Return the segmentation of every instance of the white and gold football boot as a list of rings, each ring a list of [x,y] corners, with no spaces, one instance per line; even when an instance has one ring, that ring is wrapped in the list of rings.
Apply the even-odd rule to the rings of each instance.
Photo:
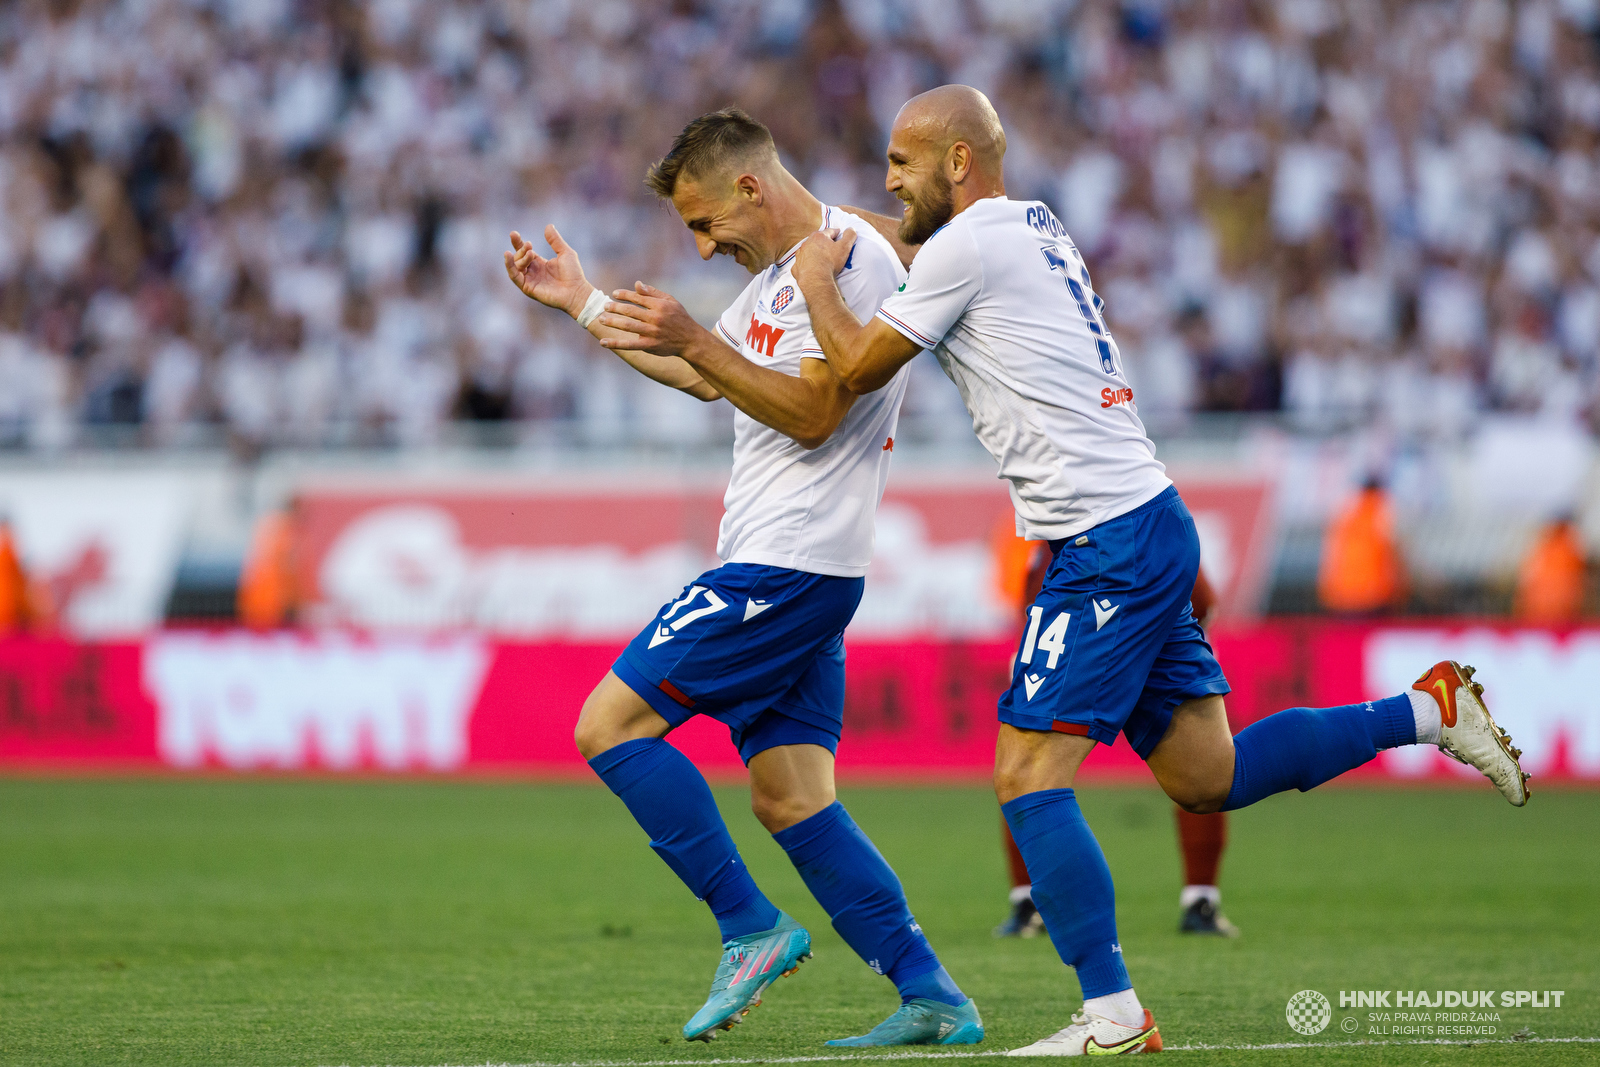
[[[1413,690],[1429,694],[1438,706],[1441,721],[1438,747],[1453,759],[1477,769],[1490,779],[1513,806],[1524,806],[1530,794],[1529,775],[1520,768],[1521,751],[1513,746],[1511,737],[1494,722],[1482,698],[1484,687],[1474,680],[1474,668],[1446,660],[1435,664],[1414,683]]]

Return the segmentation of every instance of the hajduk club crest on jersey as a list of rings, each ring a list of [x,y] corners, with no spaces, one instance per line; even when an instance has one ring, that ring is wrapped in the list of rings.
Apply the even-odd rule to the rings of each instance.
[[[792,300],[795,294],[795,288],[790,285],[785,285],[772,298],[771,306],[774,314],[782,312]]]

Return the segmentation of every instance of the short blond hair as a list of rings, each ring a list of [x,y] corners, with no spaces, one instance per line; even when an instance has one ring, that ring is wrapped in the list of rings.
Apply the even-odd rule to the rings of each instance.
[[[660,198],[671,199],[680,177],[700,178],[758,154],[776,156],[775,143],[768,128],[738,107],[727,107],[692,120],[675,138],[667,154],[648,168],[645,184]]]

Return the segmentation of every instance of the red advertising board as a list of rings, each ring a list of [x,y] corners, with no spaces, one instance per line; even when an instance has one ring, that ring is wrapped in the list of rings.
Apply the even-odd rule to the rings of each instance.
[[[143,646],[137,643],[79,643],[62,639],[0,639],[0,764],[71,764],[158,763],[156,705],[146,693],[141,676]]]
[[[586,770],[570,739],[581,702],[618,653],[620,642],[507,642],[460,634],[434,637],[375,636],[336,631],[264,634],[164,632],[137,643],[87,644],[34,640],[0,641],[0,768],[90,768],[134,765],[171,769],[583,775]],[[1399,692],[1436,659],[1451,657],[1477,665],[1491,707],[1525,752],[1524,764],[1539,780],[1600,783],[1600,713],[1583,682],[1600,667],[1600,629],[1555,632],[1486,624],[1380,625],[1291,620],[1217,631],[1212,639],[1234,689],[1227,703],[1235,730],[1282,708],[1349,703]],[[986,777],[992,764],[995,698],[1007,680],[1013,649],[1009,641],[850,641],[845,726],[838,762],[843,776]],[[1351,778],[1451,780],[1470,773],[1426,746],[1386,752]],[[737,773],[740,767],[723,727],[699,718],[672,735],[673,742],[711,772]],[[1087,775],[1144,775],[1137,759],[1122,741],[1091,756]]]

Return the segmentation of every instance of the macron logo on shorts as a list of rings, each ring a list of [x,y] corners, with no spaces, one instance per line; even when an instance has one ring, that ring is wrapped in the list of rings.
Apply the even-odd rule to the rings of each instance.
[[[1045,679],[1041,676],[1030,673],[1024,676],[1023,680],[1026,693],[1026,697],[1030,702],[1036,694]]]
[[[770,601],[747,599],[747,603],[743,619],[742,621],[747,621],[774,606]]]
[[[1097,632],[1112,618],[1120,607],[1120,605],[1112,605],[1107,599],[1093,603],[1097,624]]]

